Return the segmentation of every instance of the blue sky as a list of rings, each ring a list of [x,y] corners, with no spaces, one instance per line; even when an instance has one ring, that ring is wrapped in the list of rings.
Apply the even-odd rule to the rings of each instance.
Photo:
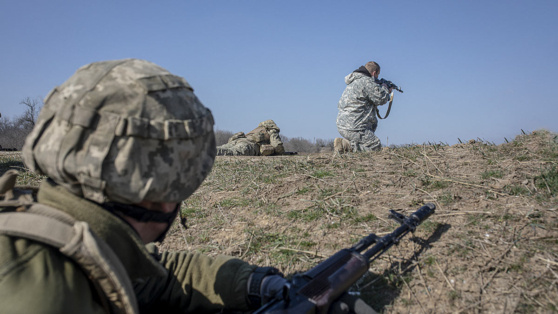
[[[343,77],[371,59],[382,66],[381,76],[403,87],[404,94],[397,93],[389,119],[380,121],[377,133],[383,144],[405,144],[431,142],[455,143],[478,138],[498,143],[522,133],[544,128],[558,133],[558,105],[555,94],[558,84],[558,0],[504,1],[362,1],[247,0],[169,1],[4,1],[0,3],[0,111],[4,117],[15,117],[25,110],[20,101],[27,97],[41,98],[72,75],[78,67],[94,61],[127,58],[137,58],[149,60],[188,80],[203,103],[213,111],[218,129],[236,132],[253,130],[261,120],[274,119],[284,136],[310,139],[332,139],[339,136],[336,129],[337,103],[345,86]]]

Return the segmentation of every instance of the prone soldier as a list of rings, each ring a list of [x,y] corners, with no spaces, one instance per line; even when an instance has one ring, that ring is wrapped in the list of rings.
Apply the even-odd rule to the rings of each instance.
[[[230,138],[226,144],[217,147],[217,155],[253,156],[260,156],[281,155],[285,153],[284,145],[279,134],[280,130],[279,128],[273,120],[265,120],[267,121],[260,122],[257,128],[245,134],[241,132],[236,133]]]
[[[22,153],[25,164],[32,170],[47,177],[40,185],[36,198],[15,188],[15,174],[10,170],[0,181],[0,300],[3,313],[181,313],[233,311],[252,311],[265,304],[282,290],[286,281],[276,268],[255,266],[229,256],[210,257],[199,253],[181,252],[159,252],[153,242],[162,241],[180,210],[180,204],[196,190],[211,170],[216,154],[213,114],[198,100],[187,81],[150,62],[136,59],[126,59],[92,63],[81,68],[61,86],[54,88],[46,98],[36,125],[26,140]],[[345,296],[337,301],[335,308],[353,308],[357,299]],[[359,306],[359,313],[372,313],[372,308]]]

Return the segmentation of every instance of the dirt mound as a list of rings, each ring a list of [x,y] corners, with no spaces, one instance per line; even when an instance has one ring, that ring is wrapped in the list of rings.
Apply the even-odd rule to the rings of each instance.
[[[451,146],[437,145],[420,145],[385,149],[379,152],[335,156],[330,153],[279,157],[218,157],[214,169],[202,186],[183,206],[183,212],[188,218],[189,229],[184,230],[175,224],[162,246],[166,249],[188,249],[214,254],[230,254],[261,266],[272,265],[289,274],[306,270],[343,247],[349,247],[371,232],[381,236],[394,230],[398,224],[387,219],[389,208],[409,214],[428,201],[437,205],[436,213],[415,232],[414,237],[407,237],[371,265],[370,272],[352,289],[377,310],[388,313],[470,313],[555,312],[558,308],[558,172],[558,136],[545,131],[538,131],[531,134],[518,136],[514,141],[501,145],[479,142]]]

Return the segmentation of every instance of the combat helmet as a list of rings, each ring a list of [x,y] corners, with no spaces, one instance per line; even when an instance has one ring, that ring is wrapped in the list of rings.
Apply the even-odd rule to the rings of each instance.
[[[135,59],[96,62],[82,67],[62,85],[53,89],[46,98],[35,127],[26,140],[23,150],[24,163],[32,170],[47,176],[73,193],[98,203],[115,202],[126,204],[134,204],[144,200],[155,202],[181,202],[194,192],[211,170],[216,154],[215,139],[213,129],[214,121],[211,113],[198,99],[187,81],[148,61]]]

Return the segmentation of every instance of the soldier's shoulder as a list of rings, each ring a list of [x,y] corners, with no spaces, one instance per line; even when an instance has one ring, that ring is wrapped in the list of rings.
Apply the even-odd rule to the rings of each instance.
[[[84,305],[79,302],[84,302],[87,297],[91,298],[93,294],[87,277],[74,262],[54,248],[46,244],[23,238],[0,235],[0,295],[10,300],[9,311],[24,313],[64,313],[76,311],[82,313],[91,313],[90,309],[76,308]]]

